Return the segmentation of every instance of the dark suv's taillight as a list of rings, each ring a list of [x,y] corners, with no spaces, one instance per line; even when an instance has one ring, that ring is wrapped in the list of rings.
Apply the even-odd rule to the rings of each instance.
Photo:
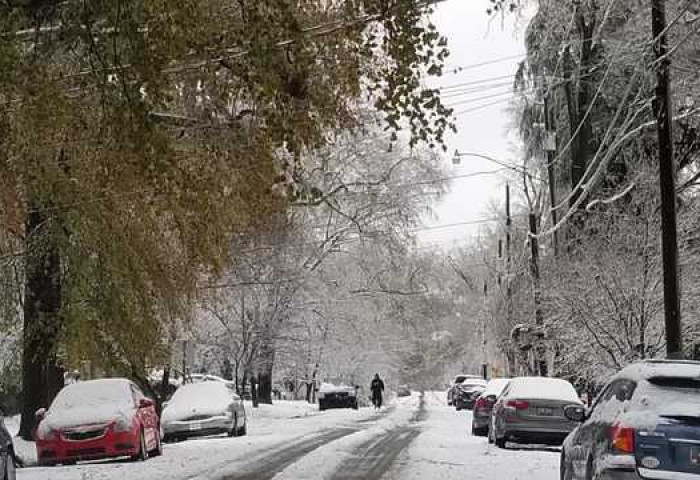
[[[616,422],[610,429],[610,438],[612,447],[615,452],[620,453],[633,454],[635,451],[635,430],[632,428],[623,426]]]

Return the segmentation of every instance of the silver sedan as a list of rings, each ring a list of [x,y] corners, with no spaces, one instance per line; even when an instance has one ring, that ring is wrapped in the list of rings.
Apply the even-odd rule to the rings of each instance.
[[[564,379],[534,377],[522,377],[511,380],[498,399],[492,411],[489,433],[489,441],[496,443],[501,448],[505,447],[507,441],[515,441],[521,443],[542,443],[561,444],[577,424],[564,416],[564,408],[571,405],[582,406],[582,403],[572,385]]]
[[[166,405],[161,416],[161,423],[165,441],[195,436],[221,434],[225,433],[231,436],[241,436],[247,433],[246,415],[242,400],[236,393],[232,384],[218,381],[203,381],[205,382],[186,384],[180,387]]]

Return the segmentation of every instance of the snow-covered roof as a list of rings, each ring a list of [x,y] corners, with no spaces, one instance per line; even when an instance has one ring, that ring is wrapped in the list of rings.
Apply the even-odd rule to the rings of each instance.
[[[99,379],[80,382],[69,385],[62,389],[57,396],[51,406],[52,411],[66,410],[78,407],[94,406],[96,407],[108,404],[123,405],[133,405],[134,402],[129,380],[120,378],[115,378],[111,379]]]
[[[484,396],[495,395],[496,397],[500,395],[503,390],[510,380],[503,378],[496,378],[491,380],[487,383],[486,387],[483,393]]]
[[[467,378],[460,384],[463,385],[479,385],[484,386],[488,383],[485,379],[481,378]]]
[[[174,420],[181,419],[194,415],[207,415],[211,416],[220,415],[228,410],[234,401],[238,399],[237,395],[227,383],[214,381],[203,381],[205,382],[192,383],[183,385],[176,391],[164,410],[162,414],[162,421],[166,422]]]
[[[136,408],[129,380],[116,378],[114,379],[102,379],[79,382],[64,387],[58,394],[47,413],[44,422],[52,428],[63,428],[87,424],[108,423],[120,418],[130,418]]]
[[[582,404],[573,386],[567,381],[562,379],[543,377],[519,377],[511,380],[508,393],[509,397],[525,399],[559,400]]]
[[[322,383],[318,391],[322,393],[343,391],[354,392],[356,388],[346,385],[336,385],[329,383]]]
[[[619,372],[614,378],[624,378],[634,380],[647,379],[655,377],[676,377],[700,379],[700,362],[680,360],[648,360],[635,363],[626,367]]]

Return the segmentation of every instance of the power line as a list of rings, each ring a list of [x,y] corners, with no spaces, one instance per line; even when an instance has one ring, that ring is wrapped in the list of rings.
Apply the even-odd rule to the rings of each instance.
[[[445,73],[450,73],[457,74],[461,72],[478,68],[485,66],[501,63],[511,60],[516,59],[524,59],[526,55],[524,52],[520,54],[500,57],[490,60],[477,63],[457,66],[449,66]]]

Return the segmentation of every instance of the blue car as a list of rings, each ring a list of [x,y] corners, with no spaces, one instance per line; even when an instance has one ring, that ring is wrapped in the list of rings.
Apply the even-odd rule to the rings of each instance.
[[[562,480],[643,480],[647,479],[700,480],[700,362],[682,361],[644,361],[626,367],[613,377],[599,395],[590,409],[573,406],[566,408],[565,414],[569,419],[582,422],[565,440],[562,450],[560,469]]]

